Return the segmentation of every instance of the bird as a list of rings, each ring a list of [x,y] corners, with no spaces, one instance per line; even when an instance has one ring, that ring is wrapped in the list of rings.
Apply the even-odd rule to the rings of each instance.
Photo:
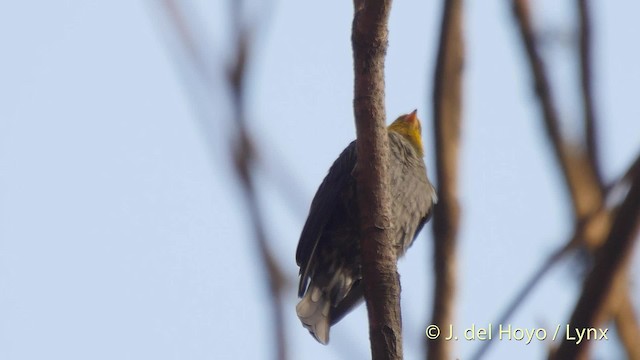
[[[330,328],[364,300],[361,267],[360,242],[360,225],[357,200],[357,184],[355,173],[357,161],[356,140],[353,140],[342,152],[332,165],[317,191],[311,203],[308,216],[302,230],[296,252],[296,260],[299,270],[298,298],[302,298],[296,306],[296,313],[303,325],[319,343],[328,344]],[[436,190],[429,180],[425,164],[420,121],[415,110],[408,114],[401,115],[387,127],[389,150],[389,168],[392,220],[391,238],[398,257],[402,256],[412,244],[420,231],[431,216],[433,207],[437,202]]]

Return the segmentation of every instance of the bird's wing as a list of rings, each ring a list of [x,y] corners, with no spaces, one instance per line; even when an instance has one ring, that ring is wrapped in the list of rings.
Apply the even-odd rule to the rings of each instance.
[[[397,237],[396,241],[403,253],[413,242],[431,216],[434,205],[437,201],[436,191],[428,179],[426,167],[422,158],[415,151],[412,145],[399,134],[389,131],[391,161],[390,166],[391,189],[393,198],[393,208],[396,225]]]
[[[299,296],[303,296],[308,280],[308,270],[314,260],[314,254],[326,226],[339,203],[344,200],[341,197],[347,187],[355,181],[352,174],[357,161],[355,141],[353,141],[340,155],[330,168],[327,175],[321,184],[311,204],[309,214],[301,234],[296,253],[296,261],[300,268],[301,277],[299,287]]]
[[[419,195],[423,204],[426,204],[427,208],[426,214],[419,220],[416,230],[414,234],[413,242],[420,232],[426,223],[430,220],[433,215],[434,207],[437,203],[438,199],[436,190],[432,184],[427,180],[428,185],[427,188],[428,190],[420,194]]]

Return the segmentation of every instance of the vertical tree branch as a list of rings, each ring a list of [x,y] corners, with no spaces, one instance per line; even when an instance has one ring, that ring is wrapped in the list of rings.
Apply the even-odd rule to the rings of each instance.
[[[433,90],[434,128],[437,177],[437,185],[439,193],[439,205],[435,207],[433,220],[435,281],[434,302],[431,323],[444,328],[453,323],[453,315],[456,278],[456,252],[460,215],[460,210],[457,193],[458,183],[458,161],[461,120],[461,103],[464,49],[462,30],[462,0],[444,0],[440,39],[435,75],[435,81]],[[451,342],[445,341],[441,338],[427,342],[427,359],[452,359],[450,346]]]
[[[606,241],[598,251],[594,267],[585,281],[582,293],[571,317],[569,329],[583,329],[596,326],[608,296],[613,285],[613,279],[627,264],[632,252],[632,248],[640,229],[640,176],[636,176],[627,195],[618,212]],[[584,341],[579,344],[571,341],[564,341],[552,358],[557,359],[579,359],[586,358],[587,351],[591,341]]]
[[[586,150],[597,180],[599,187],[603,189],[603,182],[599,166],[599,158],[596,134],[597,133],[592,82],[592,58],[591,17],[587,0],[576,0],[576,4],[578,9],[579,19],[580,47],[580,72],[584,122],[585,128]]]
[[[384,63],[388,39],[388,30],[387,25],[391,4],[391,0],[377,0],[359,1],[355,0],[354,5],[355,10],[352,28],[352,42],[355,80],[354,93],[354,110],[357,134],[357,147],[358,159],[356,175],[358,183],[357,192],[361,222],[362,271],[365,297],[368,311],[372,359],[402,359],[402,347],[400,300],[400,286],[396,262],[396,255],[390,235],[391,217],[389,182],[389,153],[387,131],[385,125],[384,84]]]

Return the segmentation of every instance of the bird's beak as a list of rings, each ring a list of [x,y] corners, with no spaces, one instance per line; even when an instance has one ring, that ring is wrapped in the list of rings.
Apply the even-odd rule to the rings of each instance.
[[[417,122],[418,122],[417,115],[417,109],[414,110],[414,111],[407,115],[406,120],[407,123],[413,124]]]

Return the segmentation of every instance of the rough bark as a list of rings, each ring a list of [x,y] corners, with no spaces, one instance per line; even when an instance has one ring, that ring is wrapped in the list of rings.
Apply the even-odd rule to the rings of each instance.
[[[390,235],[392,223],[389,184],[389,153],[387,132],[385,122],[384,87],[384,63],[388,39],[388,30],[387,25],[391,4],[391,0],[372,0],[368,1],[354,1],[355,12],[352,29],[352,41],[355,79],[354,94],[354,112],[356,124],[358,161],[356,171],[358,186],[357,194],[361,221],[361,230],[362,268],[365,300],[367,305],[372,356],[373,359],[402,359],[402,348],[399,276],[397,272],[396,255]]]

